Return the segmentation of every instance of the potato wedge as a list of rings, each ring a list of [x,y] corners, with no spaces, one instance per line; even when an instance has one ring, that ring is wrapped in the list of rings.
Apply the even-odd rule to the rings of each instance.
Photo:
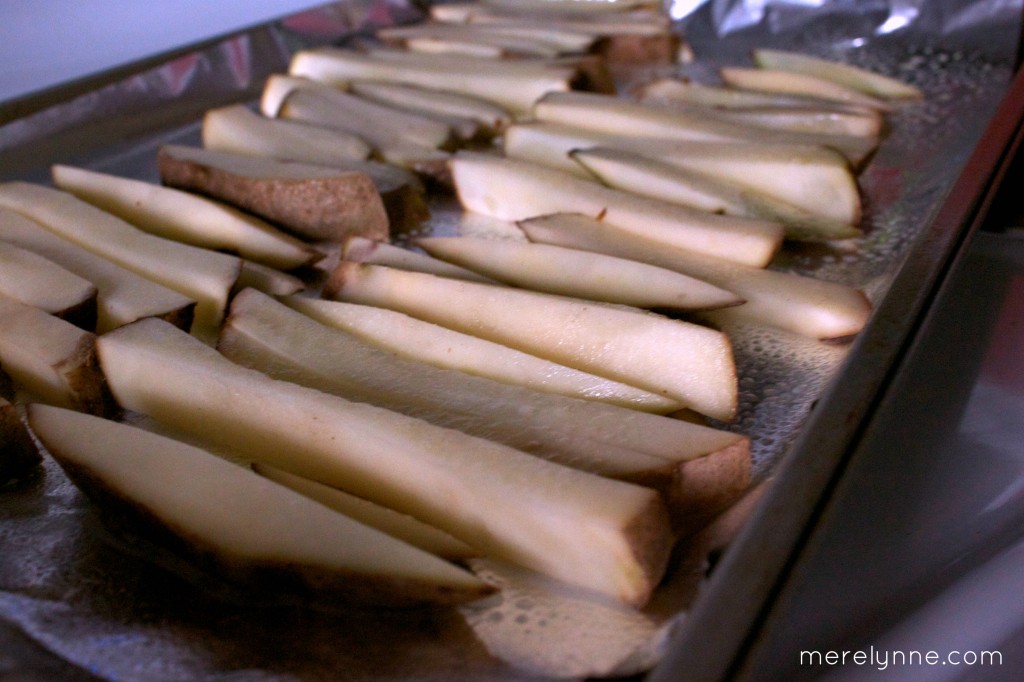
[[[647,391],[531,355],[510,347],[443,327],[389,309],[306,297],[285,297],[282,302],[325,325],[337,328],[408,359],[541,391],[620,406],[651,413],[669,413],[683,408],[679,402]]]
[[[800,73],[828,80],[859,91],[871,96],[886,99],[918,99],[924,96],[920,89],[896,79],[853,66],[793,52],[760,48],[753,51],[752,56],[756,65],[762,68]]]
[[[173,290],[141,276],[54,234],[36,222],[13,211],[0,207],[0,239],[45,257],[95,285],[98,291],[96,331],[102,333],[121,325],[146,317],[158,317],[186,330],[192,326],[195,301]]]
[[[305,283],[297,277],[262,264],[243,260],[241,272],[232,293],[235,294],[249,287],[254,288],[264,293],[277,296],[284,295],[293,295],[305,289]]]
[[[880,111],[889,111],[892,107],[884,101],[833,81],[803,73],[763,68],[723,67],[719,72],[721,79],[730,87],[763,92],[812,97]]]
[[[94,331],[96,327],[98,290],[92,283],[42,256],[5,241],[0,236],[0,294],[41,309],[88,331]]]
[[[520,226],[531,240],[614,255],[677,270],[733,290],[747,300],[742,306],[705,313],[712,320],[728,319],[772,326],[814,338],[825,339],[845,337],[859,332],[869,319],[873,307],[862,291],[840,284],[794,274],[745,266],[705,257],[699,257],[680,249],[672,249],[641,238],[625,238],[599,221],[576,215],[554,215],[521,222]]]
[[[410,516],[402,514],[318,482],[303,478],[266,464],[254,463],[251,467],[256,473],[359,522],[429,553],[450,561],[461,561],[480,554],[470,546],[433,527],[423,523]]]
[[[731,346],[727,337],[710,329],[650,313],[536,292],[449,279],[421,273],[406,272],[380,266],[341,263],[324,289],[324,297],[390,308],[447,327],[509,345],[544,358],[673,398],[694,410],[721,420],[731,420],[737,407],[737,382]]]
[[[717,215],[616,190],[532,163],[480,154],[460,152],[451,163],[452,173],[459,199],[465,209],[504,220],[516,221],[553,213],[568,212],[590,215],[628,234],[644,235],[650,239],[705,254],[758,266],[766,266],[782,243],[784,229],[781,224],[766,221]]]
[[[478,137],[490,138],[499,133],[511,122],[512,116],[508,111],[483,99],[461,95],[456,93],[415,87],[398,83],[380,83],[364,81],[356,81],[350,84],[350,91],[364,98],[427,115],[443,116],[472,121],[479,129],[472,136],[467,132],[461,133],[466,140]],[[453,123],[452,126],[465,126],[465,123]]]
[[[549,245],[462,237],[431,237],[418,239],[414,242],[433,256],[476,271],[513,286],[579,298],[628,305],[641,308],[661,308],[679,310],[707,310],[741,304],[744,300],[733,293],[679,273],[628,260]]]
[[[15,382],[43,400],[53,404],[99,415],[114,415],[117,411],[96,360],[95,349],[96,336],[37,308],[0,295],[0,364]]]
[[[324,255],[306,243],[280,231],[263,221],[229,206],[182,191],[145,182],[63,165],[54,165],[50,171],[56,186],[122,219],[151,234],[208,249],[225,251],[280,269],[290,269],[314,263]]]
[[[22,213],[56,234],[122,266],[191,298],[197,302],[193,327],[200,331],[216,328],[221,321],[230,291],[240,273],[241,261],[236,257],[195,247],[145,233],[132,225],[65,192],[24,182],[11,182],[0,185],[0,205]]]
[[[309,318],[251,290],[238,296],[217,348],[230,360],[280,378],[350,399],[373,404],[506,445],[584,471],[655,487],[669,499],[677,496],[675,489],[681,482],[680,468],[696,458],[715,457],[730,449],[747,450],[745,438],[683,421],[526,389],[394,357],[391,353]]]
[[[237,581],[270,590],[292,590],[309,599],[333,599],[389,606],[460,603],[487,595],[494,590],[467,571],[332,510],[289,489],[201,449],[131,426],[36,403],[29,407],[29,425],[73,481],[109,515],[134,515],[141,529],[193,557],[197,563]]]
[[[387,239],[389,220],[383,200],[372,179],[364,173],[303,164],[288,164],[251,156],[222,154],[180,146],[162,146],[157,157],[161,179],[167,185],[211,196],[258,215],[295,233],[314,240],[340,240],[352,233],[379,239]]]
[[[349,237],[342,248],[341,259],[349,261],[389,266],[401,269],[428,273],[452,278],[496,284],[497,282],[479,273],[427,255],[382,242],[359,237]]]
[[[101,364],[119,404],[210,442],[248,451],[254,459],[341,489],[415,517],[437,527],[495,557],[529,567],[549,576],[636,605],[644,603],[663,573],[672,541],[665,506],[654,490],[596,476],[558,465],[510,448],[378,408],[349,401],[268,377],[230,362],[213,349],[164,323],[146,320],[104,335],[98,342]]]
[[[264,117],[243,105],[231,105],[207,111],[203,119],[202,130],[202,140],[204,148],[324,165],[329,165],[368,158],[372,150],[371,146],[357,136],[341,131]]]

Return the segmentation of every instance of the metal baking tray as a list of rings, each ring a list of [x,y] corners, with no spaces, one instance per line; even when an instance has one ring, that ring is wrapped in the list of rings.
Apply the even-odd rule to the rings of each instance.
[[[664,656],[651,675],[653,679],[717,679],[730,673],[832,485],[943,271],[984,204],[1020,120],[1020,103],[1012,97],[997,111],[1013,77],[1016,44],[972,45],[932,25],[905,32],[883,32],[860,16],[838,18],[820,7],[803,21],[772,22],[772,14],[730,33],[714,22],[731,15],[713,2],[679,23],[697,52],[697,63],[677,69],[703,76],[716,61],[737,60],[752,46],[786,46],[850,61],[905,77],[926,90],[926,101],[903,107],[892,116],[892,132],[861,176],[866,205],[866,236],[854,249],[788,248],[774,266],[862,287],[877,308],[871,323],[852,343],[820,343],[760,329],[732,329],[741,375],[741,411],[732,427],[752,437],[758,479],[771,481],[753,516],[703,584],[691,608],[666,622],[648,657],[623,663],[612,672],[639,674]],[[161,568],[148,561],[155,548],[128,546],[104,532],[95,513],[49,461],[43,475],[26,486],[0,492],[0,618],[62,661],[106,679],[521,679],[552,675],[552,669],[512,667],[493,657],[454,614],[312,613],[273,603],[251,604],[252,595],[234,593],[164,556]],[[254,98],[267,74],[284,70],[291,51],[324,40],[295,30],[302,21],[267,24],[216,43],[185,51],[56,91],[18,109],[29,114],[0,124],[0,178],[45,181],[50,163],[66,163],[156,181],[155,150],[165,142],[197,144],[199,115],[209,107]],[[355,0],[328,5],[313,15],[336,29],[332,41],[365,34],[378,21],[406,21],[419,16],[414,6],[380,0]],[[545,614],[523,598],[489,614],[512,622],[525,639]],[[585,630],[557,644],[580,657],[609,634]],[[436,203],[430,229],[445,232],[457,229],[458,213],[444,199]],[[628,74],[638,80],[666,73],[661,66]],[[976,34],[992,25],[979,19]]]

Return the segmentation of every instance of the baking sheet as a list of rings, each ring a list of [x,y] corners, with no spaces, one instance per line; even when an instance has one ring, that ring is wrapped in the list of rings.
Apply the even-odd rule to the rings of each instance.
[[[0,615],[58,656],[106,679],[525,679],[540,675],[578,676],[642,671],[655,663],[696,586],[702,565],[685,562],[648,616],[593,607],[537,590],[531,579],[495,566],[480,567],[516,584],[501,598],[463,612],[388,614],[330,610],[276,603],[272,597],[238,593],[193,572],[155,547],[127,543],[104,529],[93,511],[49,460],[41,477],[0,492]],[[751,46],[791,40],[797,29],[801,48],[903,76],[928,92],[925,102],[904,107],[893,117],[892,133],[861,178],[867,202],[865,240],[851,249],[789,248],[775,266],[864,287],[878,304],[959,174],[1012,74],[1010,45],[1001,54],[945,45],[941,31],[927,38],[896,30],[881,35],[856,16],[817,23],[814,31],[776,23],[764,34],[755,23],[724,34],[698,12],[685,25],[700,61],[682,70],[705,78],[715,60],[740,59]],[[0,129],[0,175],[43,181],[51,161],[72,163],[155,181],[155,149],[162,142],[198,142],[197,114],[214,104],[251,98],[265,74],[283,70],[290,50],[317,40],[295,30],[296,24],[337,30],[332,39],[371,25],[410,19],[416,11],[397,2],[339,2],[324,13],[257,30],[104,87]],[[844,367],[851,345],[818,343],[763,329],[733,329],[741,378],[741,411],[734,428],[752,436],[759,477],[772,474],[799,434],[812,407],[826,388],[857,368]],[[451,233],[465,227],[449,202],[435,203],[431,229]],[[639,80],[664,73],[665,69],[643,69],[627,76]],[[497,659],[516,660],[518,669]]]

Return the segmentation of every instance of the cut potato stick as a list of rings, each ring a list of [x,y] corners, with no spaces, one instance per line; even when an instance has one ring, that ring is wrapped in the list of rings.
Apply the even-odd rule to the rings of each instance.
[[[726,109],[740,109],[770,107],[775,108],[832,107],[836,110],[855,111],[866,111],[858,107],[851,107],[826,100],[807,97],[758,92],[705,84],[676,78],[663,78],[652,81],[641,86],[634,91],[635,96],[642,102],[657,103],[676,103]]]
[[[11,182],[0,186],[0,204],[28,216],[56,234],[141,275],[192,298],[197,302],[194,325],[203,331],[218,326],[223,315],[229,293],[240,273],[241,261],[236,257],[191,246],[145,233],[132,225],[65,192],[29,183]]]
[[[626,151],[599,147],[572,152],[571,156],[608,186],[663,200],[709,211],[779,222],[786,226],[786,238],[803,241],[821,241],[853,238],[862,234],[858,228],[849,224],[817,216],[798,207],[748,188],[740,187],[707,175]]]
[[[681,249],[669,248],[638,237],[627,238],[600,222],[581,216],[555,215],[522,222],[520,226],[531,240],[614,255],[677,270],[734,291],[746,299],[746,303],[731,309],[706,313],[710,319],[728,318],[749,323],[768,325],[814,338],[825,339],[846,337],[860,331],[870,316],[871,304],[861,291],[839,284],[793,274],[743,266],[718,259],[698,257]]]
[[[735,415],[737,395],[735,368],[729,338],[714,330],[653,314],[541,293],[442,278],[426,274],[406,272],[381,266],[341,263],[325,288],[325,297],[390,308],[447,327],[509,345],[550,360],[677,399],[693,410],[726,421]]]
[[[376,407],[356,403],[269,377],[233,364],[211,348],[165,324],[146,320],[105,335],[97,342],[102,365],[118,403],[211,442],[248,452],[253,459],[349,492],[420,519],[476,547],[488,555],[532,568],[549,576],[636,605],[644,603],[663,574],[672,540],[664,504],[653,490],[584,473],[503,446]]]
[[[325,165],[366,159],[372,151],[371,146],[357,136],[339,130],[327,129],[295,122],[264,117],[243,105],[230,105],[207,111],[203,119],[202,130],[203,147],[210,149]]]
[[[157,159],[161,180],[168,185],[214,197],[264,218],[306,238],[318,240],[340,240],[352,233],[379,239],[387,239],[389,220],[382,197],[371,177],[359,170],[347,170],[302,164],[281,163],[270,159],[169,145],[160,148]]]
[[[42,310],[88,331],[94,331],[96,327],[98,290],[92,283],[42,256],[3,240],[0,235],[0,294]]]
[[[480,554],[465,543],[412,517],[381,506],[332,487],[292,474],[270,465],[255,463],[251,468],[258,474],[290,489],[360,523],[375,529],[429,553],[450,561],[461,561]]]
[[[301,297],[288,297],[281,300],[287,305],[324,324],[341,330],[409,359],[536,390],[625,407],[647,412],[668,413],[683,408],[678,401],[553,362],[492,341],[465,334],[385,308]]]
[[[508,36],[476,34],[459,37],[453,36],[428,36],[410,37],[395,41],[409,51],[437,54],[459,54],[482,58],[501,59],[520,57],[539,57],[550,58],[562,54],[558,47],[539,40]]]
[[[305,284],[300,278],[262,264],[243,260],[240,274],[232,293],[235,294],[250,287],[270,295],[293,295],[305,289]]]
[[[772,130],[733,123],[719,119],[714,111],[695,109],[681,111],[633,102],[617,97],[581,92],[552,92],[538,100],[533,109],[534,117],[539,121],[564,124],[611,134],[696,141],[817,145],[835,148],[854,164],[862,163],[876,148],[877,140],[848,135],[822,134]]]
[[[276,268],[289,269],[321,260],[323,254],[304,242],[282,232],[263,221],[229,206],[178,190],[141,181],[62,165],[54,165],[51,170],[55,185],[94,205],[127,221],[151,234],[212,250],[225,250]]]
[[[365,140],[378,149],[385,148],[399,140],[412,144],[436,148],[450,148],[454,146],[454,138],[450,127],[436,120],[403,111],[349,94],[315,81],[295,88],[285,96],[276,115],[281,118],[349,132]]]
[[[145,529],[175,540],[173,545],[200,559],[199,563],[242,582],[253,580],[263,589],[298,585],[303,596],[320,599],[327,597],[391,606],[458,603],[483,597],[493,590],[467,571],[343,515],[267,479],[193,446],[135,427],[42,405],[31,405],[28,417],[33,430],[75,483],[109,514],[135,513]]]
[[[784,229],[780,224],[766,221],[717,215],[612,189],[554,170],[523,161],[460,152],[451,164],[453,178],[460,201],[466,209],[504,220],[515,221],[552,213],[571,212],[586,214],[599,219],[629,234],[643,234],[652,239],[695,251],[761,267],[769,262],[781,244]]]
[[[459,279],[496,284],[495,280],[473,271],[453,264],[446,261],[385,243],[358,237],[350,237],[344,244],[341,255],[343,260],[395,267],[400,269],[427,273]]]
[[[715,115],[726,121],[741,125],[751,125],[776,130],[828,135],[845,135],[865,138],[877,146],[883,127],[883,118],[877,111],[867,110],[861,112],[839,111],[827,109],[806,107],[781,109],[773,107],[722,110],[717,111]]]
[[[511,122],[512,116],[508,111],[486,100],[451,92],[422,88],[396,83],[380,83],[364,81],[356,81],[350,84],[351,91],[360,96],[375,101],[424,113],[467,118],[474,121],[484,128],[489,135],[497,134]]]
[[[549,91],[568,90],[575,75],[575,69],[541,66],[529,69],[497,69],[484,66],[489,61],[461,59],[451,62],[437,64],[418,56],[419,63],[396,61],[333,48],[321,48],[297,52],[292,60],[289,71],[293,75],[303,76],[331,84],[362,80],[404,83],[422,87],[446,90],[485,99],[516,113],[526,113],[537,98]]]
[[[0,363],[7,374],[17,383],[43,400],[54,404],[100,415],[116,414],[116,407],[110,397],[104,378],[97,365],[95,353],[95,335],[34,307],[0,295]]]
[[[95,285],[98,290],[96,332],[103,333],[121,325],[146,317],[158,317],[187,330],[191,327],[195,301],[173,290],[156,283],[78,246],[72,242],[57,236],[36,222],[8,209],[0,207],[0,239],[40,255]]]
[[[743,299],[733,293],[679,273],[624,259],[548,245],[461,237],[418,238],[415,243],[433,256],[479,272],[489,277],[518,287],[579,298],[622,304],[643,308],[663,308],[679,310],[706,310],[742,304]]]
[[[832,81],[815,76],[795,72],[761,68],[723,67],[719,72],[721,79],[729,86],[753,91],[812,97],[850,105],[885,111],[891,110],[891,106],[884,101]]]
[[[436,22],[405,26],[401,26],[379,29],[376,34],[381,40],[400,44],[412,39],[426,38],[464,40],[468,41],[514,39],[522,41],[521,46],[527,50],[534,46],[540,49],[542,54],[551,55],[565,53],[585,52],[593,47],[597,39],[590,33],[574,31],[544,30],[540,27],[478,24],[474,25]],[[508,47],[514,51],[518,43],[507,43]]]
[[[527,389],[399,358],[385,350],[320,323],[251,290],[237,298],[217,348],[232,361],[283,379],[349,399],[376,405],[509,446],[587,472],[658,488],[668,499],[678,497],[674,490],[680,485],[679,467],[684,463],[734,447],[747,448],[743,437],[679,420]]]
[[[861,202],[856,180],[844,158],[834,151],[822,147],[689,141],[629,137],[593,132],[558,124],[515,124],[504,134],[504,149],[507,156],[548,166],[588,178],[594,177],[571,157],[572,150],[599,146],[634,152],[686,169],[715,177],[736,185],[756,190],[826,219],[856,225],[861,218]]]
[[[918,99],[924,95],[920,89],[893,78],[856,67],[806,55],[786,51],[766,49],[755,49],[752,54],[755,64],[761,68],[794,72],[825,79],[862,92],[868,95],[885,99]]]
[[[18,413],[18,409],[4,397],[0,395],[0,486],[11,480],[23,475],[35,467],[41,460],[41,454]]]

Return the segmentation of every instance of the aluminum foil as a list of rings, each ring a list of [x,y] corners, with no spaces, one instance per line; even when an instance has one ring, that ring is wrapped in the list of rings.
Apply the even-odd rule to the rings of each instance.
[[[109,680],[507,680],[633,674],[655,666],[669,637],[698,591],[705,564],[702,550],[683,557],[648,609],[641,613],[600,605],[555,590],[522,571],[491,563],[478,563],[475,570],[506,587],[500,597],[454,612],[383,613],[347,610],[336,605],[285,603],[273,595],[247,594],[201,574],[143,539],[114,534],[49,459],[36,477],[0,490],[0,618],[75,670]],[[788,248],[773,266],[862,287],[877,304],[930,221],[963,166],[1011,77],[1018,3],[980,2],[771,2],[711,2],[670,2],[698,59],[693,65],[636,70],[622,75],[627,84],[671,72],[711,80],[719,63],[744,63],[752,46],[783,45],[865,66],[912,81],[928,94],[923,102],[902,106],[892,117],[892,132],[861,177],[866,206],[864,238],[846,248]],[[413,6],[399,1],[362,0],[337,3],[175,58],[148,71],[109,84],[0,127],[0,177],[45,180],[48,164],[59,161],[156,181],[155,148],[163,142],[198,143],[198,113],[213,105],[252,98],[267,74],[283,70],[293,49],[346,38],[376,25],[406,21],[421,16]],[[849,343],[820,343],[762,329],[732,328],[740,374],[741,410],[732,428],[751,436],[759,478],[769,477],[798,434],[807,415],[828,384],[842,380]],[[426,231],[440,234],[503,230],[516,239],[516,229],[468,220],[449,201],[438,200]]]

